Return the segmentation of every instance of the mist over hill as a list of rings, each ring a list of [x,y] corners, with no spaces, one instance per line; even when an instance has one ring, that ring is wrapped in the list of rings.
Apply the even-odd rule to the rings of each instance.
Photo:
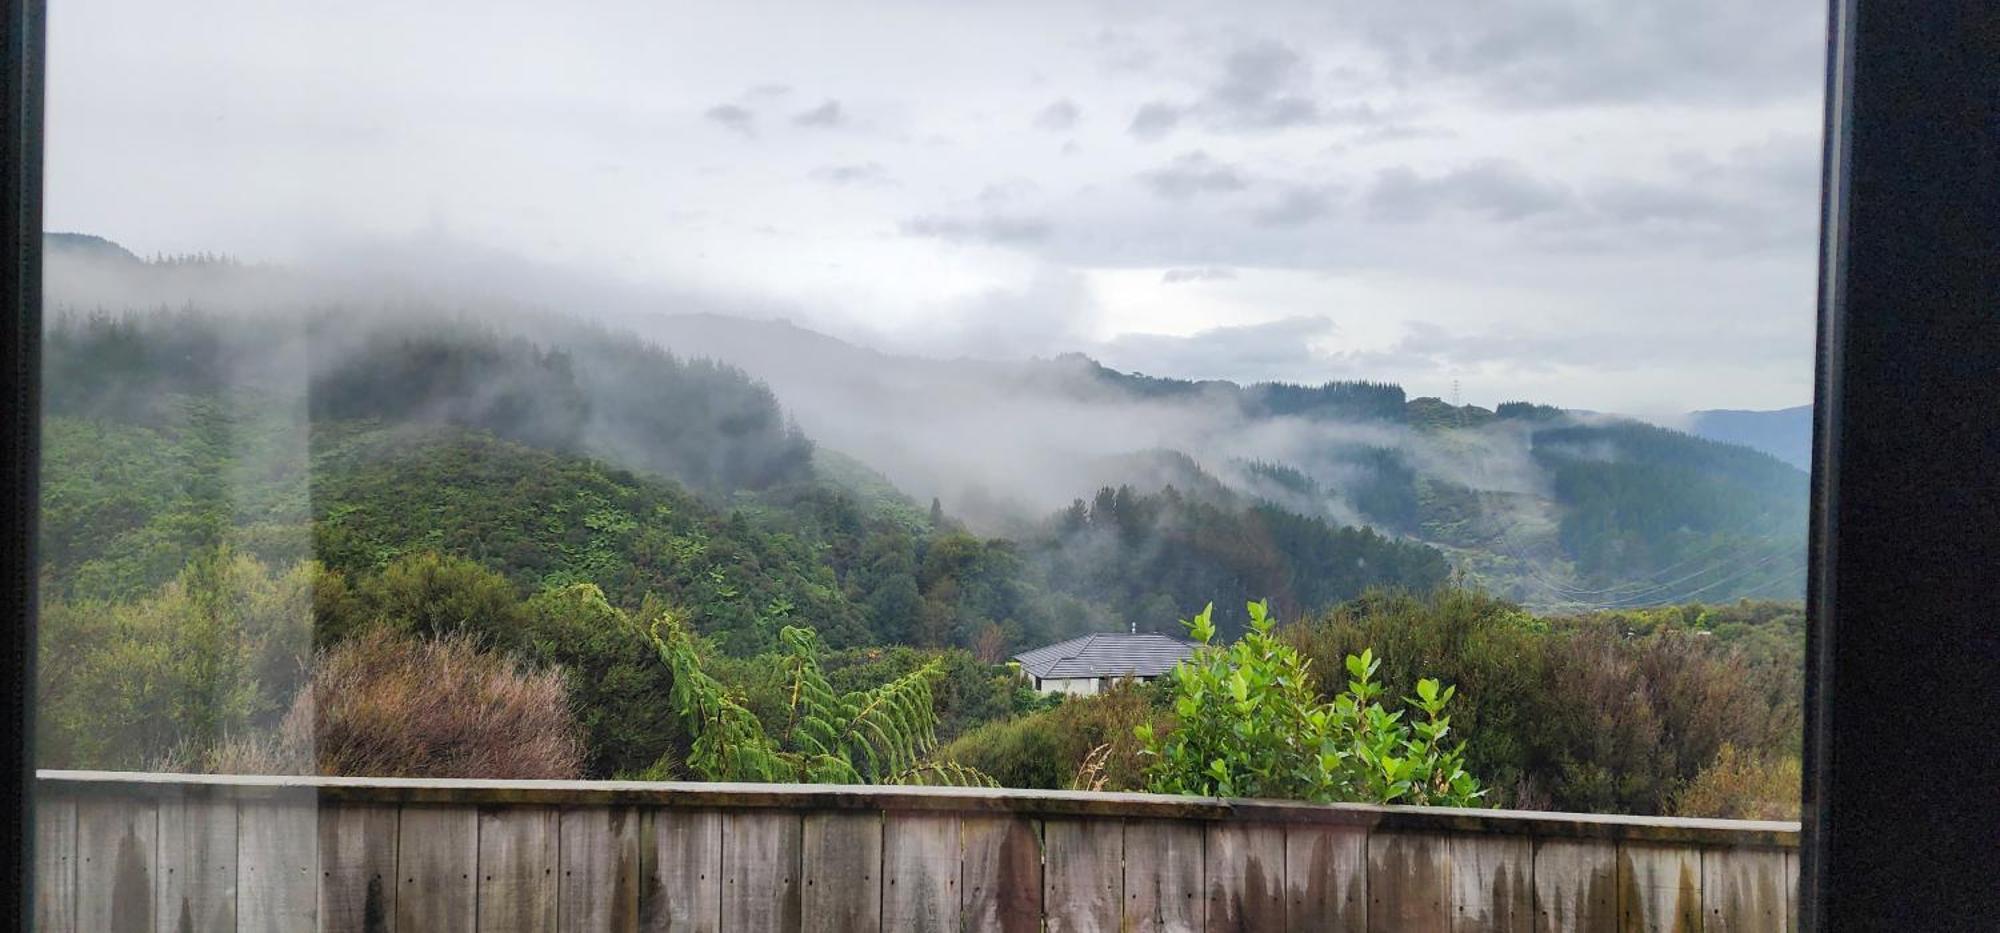
[[[56,400],[81,417],[192,387],[208,372],[234,384],[287,387],[314,418],[440,421],[673,479],[718,499],[820,480],[906,518],[934,499],[950,521],[990,539],[1061,540],[1061,516],[1119,488],[1220,510],[1211,515],[1169,502],[1147,514],[1200,520],[1156,529],[1145,546],[1160,548],[1231,516],[1266,509],[1265,520],[1226,527],[1249,548],[1277,548],[1284,515],[1437,549],[1461,579],[1536,607],[1609,607],[1755,596],[1793,599],[1804,591],[1805,475],[1767,454],[1621,418],[1515,402],[1488,409],[1408,396],[1393,382],[1246,385],[1117,372],[1081,355],[1012,360],[936,359],[882,353],[787,323],[655,307],[648,313],[581,288],[576,303],[552,302],[547,290],[520,301],[441,288],[412,289],[320,271],[249,267],[208,256],[141,261],[104,240],[76,237],[52,242],[46,282],[51,310],[83,320],[98,312],[217,315],[241,323],[202,331],[178,345],[173,327],[98,332],[99,343],[134,345],[119,365],[84,367],[61,378],[98,395]],[[1286,563],[1258,572],[1271,582],[1312,565]],[[1168,567],[1135,553],[1116,565]]]

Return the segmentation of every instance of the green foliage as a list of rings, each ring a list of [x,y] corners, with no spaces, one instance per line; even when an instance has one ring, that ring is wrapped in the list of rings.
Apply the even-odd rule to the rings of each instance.
[[[1245,599],[1265,593],[1281,612],[1297,613],[1331,606],[1377,584],[1428,589],[1444,581],[1449,569],[1440,553],[1426,546],[1388,539],[1370,530],[1336,526],[1273,506],[1222,501],[1184,495],[1172,487],[1151,495],[1123,486],[1101,488],[1087,506],[1080,500],[1054,520],[1053,539],[1044,554],[1050,586],[1101,606],[1118,607],[1128,618],[1145,622],[1174,617],[1220,591]]]
[[[232,737],[275,726],[305,676],[310,644],[312,564],[278,575],[250,557],[224,548],[198,554],[176,579],[143,598],[121,603],[55,598],[44,603],[40,618],[37,756],[44,767],[138,769],[179,749],[201,754]]]
[[[1147,724],[1136,731],[1153,763],[1147,772],[1148,790],[1164,793],[1471,807],[1486,793],[1463,765],[1463,744],[1446,745],[1451,720],[1442,713],[1457,691],[1432,679],[1419,680],[1406,710],[1388,711],[1379,703],[1384,687],[1374,679],[1381,664],[1369,650],[1346,658],[1347,688],[1330,703],[1320,702],[1305,657],[1273,635],[1274,623],[1264,602],[1249,603],[1250,631],[1226,649],[1213,646],[1212,603],[1185,624],[1204,647],[1169,673],[1176,727],[1164,736]],[[1422,715],[1404,721],[1409,709]]]
[[[1122,681],[1106,691],[1090,696],[1044,698],[1047,708],[982,725],[949,744],[944,755],[992,776],[1002,786],[1067,790],[1077,784],[1077,775],[1093,752],[1104,748],[1101,789],[1113,791],[1143,791],[1145,764],[1135,730],[1144,724],[1162,733],[1172,728],[1172,718],[1157,702],[1162,693],[1155,684],[1140,685]]]
[[[1452,717],[1455,730],[1466,738],[1467,768],[1488,781],[1501,805],[1530,809],[1657,814],[1672,812],[1674,794],[1714,760],[1725,742],[1760,757],[1798,754],[1803,618],[1795,603],[1676,607],[1575,617],[1539,618],[1512,604],[1468,590],[1446,589],[1422,596],[1381,590],[1289,627],[1281,635],[1316,664],[1337,665],[1346,655],[1374,646],[1384,659],[1379,676],[1391,694],[1412,691],[1423,676],[1440,677],[1461,688]]]
[[[704,780],[731,781],[877,784],[991,784],[990,778],[949,760],[934,757],[936,716],[930,686],[941,670],[935,662],[871,689],[836,693],[818,666],[819,641],[810,630],[788,626],[781,633],[790,687],[785,726],[776,736],[704,668],[699,645],[683,618],[666,612],[654,622],[648,635],[673,677],[672,700],[693,738],[686,765]]]

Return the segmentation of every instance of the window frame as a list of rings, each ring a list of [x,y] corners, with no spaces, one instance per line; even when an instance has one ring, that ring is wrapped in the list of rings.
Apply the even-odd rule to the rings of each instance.
[[[1990,462],[1999,451],[2000,378],[2000,172],[2000,4],[1987,0],[1830,0],[1807,642],[1802,930],[1977,927],[2000,915],[2000,888],[1989,876],[2000,803],[2000,675],[2000,628],[1989,622],[1991,571],[2000,566],[2000,489]],[[0,472],[6,522],[0,533],[0,720],[14,727],[1,747],[0,914],[7,929],[31,929],[34,628],[39,393],[43,0],[0,0],[4,7],[4,133],[0,289],[15,310],[0,331],[0,400],[9,409]]]

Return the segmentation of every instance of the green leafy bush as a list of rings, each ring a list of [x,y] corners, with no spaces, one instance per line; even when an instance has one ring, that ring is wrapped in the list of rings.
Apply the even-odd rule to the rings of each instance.
[[[1450,721],[1442,712],[1456,692],[1432,679],[1421,679],[1407,705],[1421,715],[1405,720],[1405,710],[1389,711],[1378,701],[1384,689],[1374,679],[1380,664],[1371,651],[1346,657],[1347,691],[1322,704],[1301,653],[1273,636],[1274,623],[1264,602],[1249,603],[1250,630],[1227,648],[1213,646],[1212,603],[1185,625],[1204,647],[1169,673],[1178,727],[1163,736],[1149,724],[1134,730],[1152,761],[1147,773],[1147,789],[1162,793],[1447,806],[1475,806],[1486,791],[1463,767],[1463,744],[1445,746]]]
[[[1156,686],[1121,682],[1098,695],[1061,698],[1046,709],[980,726],[953,741],[944,751],[949,758],[981,770],[1006,787],[1063,789],[1079,783],[1076,779],[1088,759],[1099,750],[1101,789],[1113,791],[1142,790],[1145,786],[1145,764],[1134,730],[1143,723],[1161,730],[1171,728],[1171,719],[1155,701]]]

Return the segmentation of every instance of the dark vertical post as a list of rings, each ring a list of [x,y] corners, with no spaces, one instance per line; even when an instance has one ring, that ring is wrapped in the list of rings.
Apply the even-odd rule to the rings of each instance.
[[[0,742],[0,797],[6,809],[0,813],[0,925],[28,930],[32,900],[32,765],[36,584],[34,553],[38,496],[41,193],[42,3],[38,0],[0,0],[4,5],[4,75],[0,77],[0,93],[4,93],[4,128],[0,133],[0,211],[4,211],[4,230],[0,230],[0,290],[9,309],[6,323],[0,326],[0,404],[6,408],[0,430],[0,485],[6,498],[0,509],[0,631],[0,731],[13,724],[10,738]]]
[[[1807,930],[1991,929],[2000,918],[2000,888],[1992,875],[2000,822],[2000,587],[2000,5],[1987,0],[1835,0],[1830,63],[1819,389],[1814,460],[1815,509],[1808,651],[1806,833],[1801,882]]]

